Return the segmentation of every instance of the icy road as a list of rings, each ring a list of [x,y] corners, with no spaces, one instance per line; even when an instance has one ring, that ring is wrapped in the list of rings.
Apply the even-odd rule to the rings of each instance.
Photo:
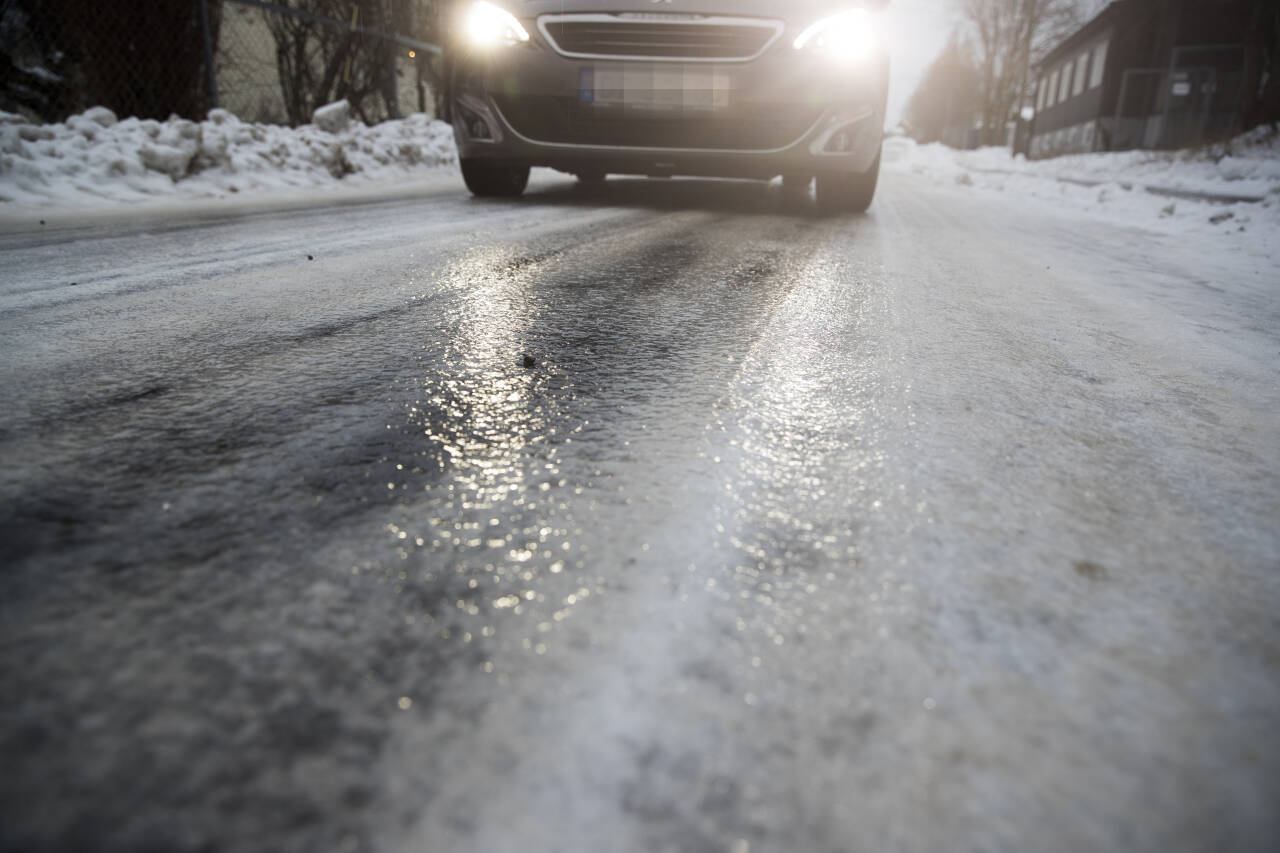
[[[1280,308],[1275,273],[1171,239],[892,174],[869,216],[820,218],[773,186],[616,180],[594,194],[546,177],[517,203],[474,202],[453,181],[385,201],[260,212],[12,225],[0,237],[0,849],[8,851],[726,851],[1275,851],[1280,832]]]

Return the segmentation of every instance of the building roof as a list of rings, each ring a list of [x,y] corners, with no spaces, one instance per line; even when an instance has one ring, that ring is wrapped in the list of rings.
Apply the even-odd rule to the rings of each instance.
[[[1115,20],[1130,12],[1138,11],[1137,7],[1143,4],[1134,0],[1114,0],[1090,20],[1072,34],[1061,41],[1047,54],[1039,62],[1035,63],[1035,67],[1042,68],[1055,64],[1065,56],[1072,53],[1081,44],[1090,40],[1113,24]]]

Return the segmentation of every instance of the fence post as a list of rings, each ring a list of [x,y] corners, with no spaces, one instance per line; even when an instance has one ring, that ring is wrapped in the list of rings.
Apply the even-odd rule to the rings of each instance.
[[[208,0],[199,0],[200,23],[202,32],[209,109],[218,108],[218,94],[216,68],[214,62],[214,54],[208,4]]]

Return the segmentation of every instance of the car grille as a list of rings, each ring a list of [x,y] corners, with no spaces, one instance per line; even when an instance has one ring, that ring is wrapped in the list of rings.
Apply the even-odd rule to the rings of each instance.
[[[760,19],[701,19],[691,16],[686,20],[666,20],[634,19],[605,15],[547,15],[539,19],[539,25],[544,35],[556,50],[565,56],[593,58],[632,58],[639,59],[744,61],[758,56],[781,31],[782,23]]]
[[[665,116],[617,108],[594,107],[569,97],[495,95],[494,99],[502,115],[517,133],[534,141],[595,146],[750,151],[768,151],[785,147],[797,141],[817,123],[822,108],[801,105],[779,104],[755,111],[753,115],[713,115]]]

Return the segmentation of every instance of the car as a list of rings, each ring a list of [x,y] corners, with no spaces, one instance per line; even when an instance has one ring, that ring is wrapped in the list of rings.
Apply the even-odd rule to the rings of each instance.
[[[600,182],[609,174],[783,179],[784,185],[806,189],[814,178],[816,202],[828,209],[863,211],[870,205],[877,185],[890,64],[879,20],[886,0],[465,0],[457,6],[445,51],[445,116],[453,125],[464,183],[475,196],[519,196],[525,189],[531,167],[548,167],[576,175],[581,182]]]

